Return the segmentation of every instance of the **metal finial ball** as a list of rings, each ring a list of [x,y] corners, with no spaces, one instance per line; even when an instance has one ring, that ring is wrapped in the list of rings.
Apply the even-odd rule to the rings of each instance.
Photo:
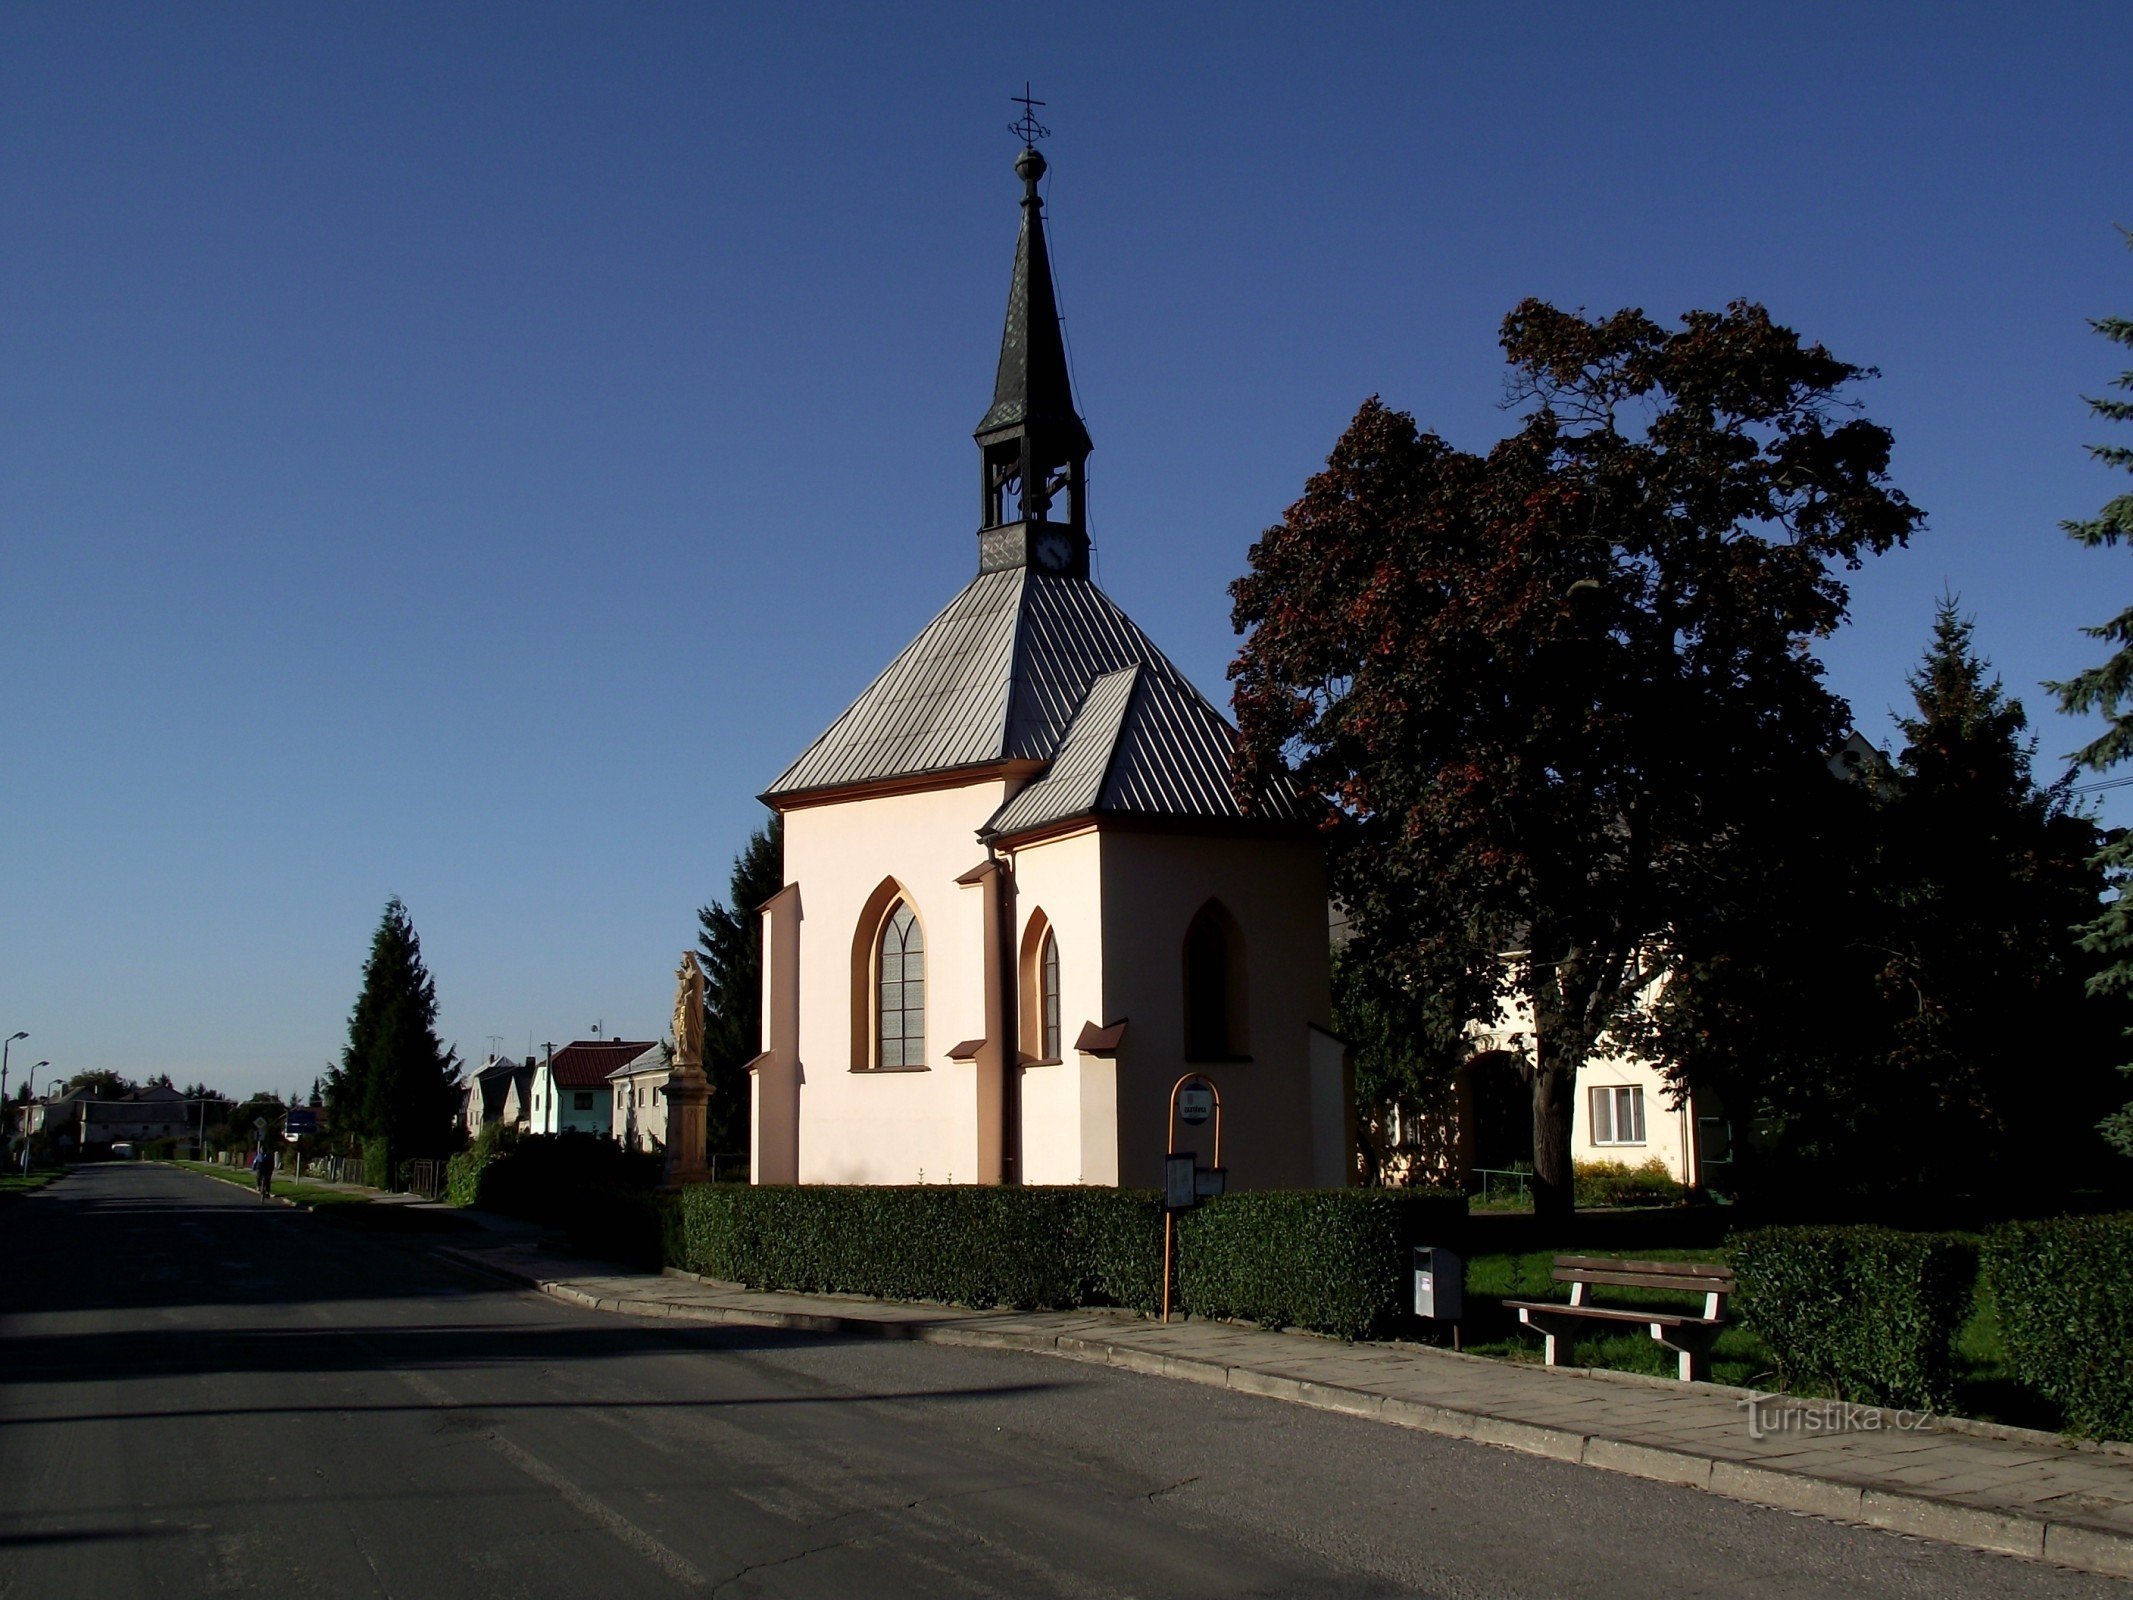
[[[1026,183],[1033,184],[1042,177],[1047,169],[1047,164],[1042,154],[1033,147],[1028,147],[1021,152],[1015,163],[1015,171]]]

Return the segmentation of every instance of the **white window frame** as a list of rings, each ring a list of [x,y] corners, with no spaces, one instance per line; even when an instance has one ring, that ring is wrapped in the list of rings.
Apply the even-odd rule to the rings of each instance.
[[[1648,1143],[1642,1085],[1591,1085],[1588,1090],[1589,1142],[1596,1147],[1642,1147]]]

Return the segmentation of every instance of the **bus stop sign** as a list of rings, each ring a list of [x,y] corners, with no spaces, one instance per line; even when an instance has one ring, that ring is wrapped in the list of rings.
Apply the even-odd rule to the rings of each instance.
[[[1208,1121],[1214,1110],[1214,1092],[1204,1085],[1196,1084],[1182,1090],[1178,1097],[1178,1114],[1180,1121],[1190,1126],[1200,1126]]]

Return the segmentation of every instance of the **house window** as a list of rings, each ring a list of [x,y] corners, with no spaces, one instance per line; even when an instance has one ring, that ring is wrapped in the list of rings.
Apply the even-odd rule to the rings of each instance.
[[[1045,936],[1041,953],[1039,986],[1041,1043],[1043,1060],[1054,1061],[1061,1059],[1061,1014],[1059,958],[1056,937],[1049,929]]]
[[[878,949],[877,1064],[883,1067],[916,1067],[924,1065],[924,1011],[925,983],[923,933],[908,903],[898,902],[883,928]]]
[[[574,1092],[574,1110],[590,1112],[593,1107],[593,1093],[589,1091]]]
[[[1644,1145],[1646,1138],[1642,1088],[1638,1086],[1600,1086],[1589,1089],[1591,1124],[1591,1142],[1596,1145]]]

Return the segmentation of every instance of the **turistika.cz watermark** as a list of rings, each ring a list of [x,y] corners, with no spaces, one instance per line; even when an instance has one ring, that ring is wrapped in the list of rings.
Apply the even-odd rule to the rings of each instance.
[[[1836,1400],[1805,1400],[1779,1395],[1753,1395],[1737,1403],[1745,1410],[1749,1436],[1755,1440],[1784,1435],[1821,1435],[1861,1432],[1910,1432],[1929,1428],[1933,1413],[1862,1405]]]

